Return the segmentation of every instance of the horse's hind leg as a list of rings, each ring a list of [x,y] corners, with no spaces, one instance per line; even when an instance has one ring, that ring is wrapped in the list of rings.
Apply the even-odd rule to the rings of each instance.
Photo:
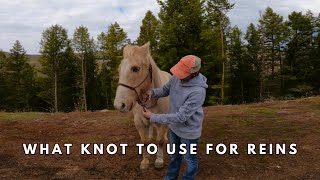
[[[164,146],[166,139],[166,137],[165,137],[167,133],[166,134],[167,130],[167,127],[162,125],[156,127],[157,133],[157,140],[156,138],[158,147],[157,157],[155,163],[155,168],[163,168],[164,164],[163,156]]]

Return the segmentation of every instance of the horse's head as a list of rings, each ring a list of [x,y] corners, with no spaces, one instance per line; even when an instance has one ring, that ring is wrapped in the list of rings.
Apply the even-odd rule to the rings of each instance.
[[[119,75],[119,84],[117,88],[116,95],[114,102],[114,107],[122,112],[126,112],[130,111],[135,103],[145,97],[146,91],[150,89],[152,80],[151,81],[151,77],[150,67],[151,59],[149,47],[150,46],[149,42],[142,46],[138,46],[128,45],[124,48],[123,53],[123,58],[118,69]]]

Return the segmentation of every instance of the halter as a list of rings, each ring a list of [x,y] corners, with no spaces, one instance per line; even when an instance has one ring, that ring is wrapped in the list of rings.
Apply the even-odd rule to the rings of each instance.
[[[134,87],[121,83],[118,83],[118,86],[122,86],[134,91],[136,94],[138,98],[138,104],[144,107],[145,107],[148,100],[147,98],[146,101],[142,101],[142,99],[139,94],[137,90],[135,89],[137,88],[145,82],[150,75],[151,82],[152,84],[152,66],[150,63],[149,68],[148,74],[143,81],[136,86]]]

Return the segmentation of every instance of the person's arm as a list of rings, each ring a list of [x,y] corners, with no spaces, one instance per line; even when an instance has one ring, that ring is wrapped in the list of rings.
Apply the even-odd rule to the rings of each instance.
[[[156,88],[151,90],[151,98],[156,98],[165,97],[169,95],[170,87],[171,87],[172,77],[171,77],[168,82],[161,87],[160,88]]]
[[[178,124],[183,123],[195,113],[203,104],[206,96],[205,91],[201,92],[195,92],[191,93],[184,104],[179,108],[178,112],[170,114],[156,114],[152,113],[150,117],[150,122],[156,122],[162,124]]]

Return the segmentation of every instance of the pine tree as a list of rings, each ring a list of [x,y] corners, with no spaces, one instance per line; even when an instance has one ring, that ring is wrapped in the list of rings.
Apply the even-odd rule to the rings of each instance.
[[[167,71],[175,64],[184,56],[189,54],[193,54],[201,57],[202,46],[201,41],[201,28],[203,20],[203,2],[199,0],[169,0],[167,1],[157,1],[160,5],[160,11],[158,15],[161,23],[159,31],[160,32],[159,53],[159,66],[163,69]]]
[[[97,71],[97,86],[100,91],[98,95],[99,99],[98,105],[100,109],[105,108],[109,109],[111,106],[110,98],[109,94],[111,91],[111,86],[110,84],[112,80],[110,69],[108,67],[108,63],[109,61],[106,56],[106,34],[102,31],[97,37],[97,46],[99,53],[99,57],[102,61]]]
[[[6,54],[2,51],[0,49],[0,110],[4,109],[5,107],[5,99],[7,91],[7,87],[5,83],[5,73],[3,65],[6,58]]]
[[[77,69],[75,56],[70,44],[70,40],[68,39],[67,30],[59,25],[55,25],[46,29],[42,34],[42,38],[40,43],[41,47],[40,51],[41,53],[41,60],[40,60],[42,67],[41,73],[44,75],[43,81],[44,85],[43,91],[39,92],[39,96],[46,102],[50,105],[55,112],[57,112],[61,109],[63,111],[68,111],[73,110],[74,104],[76,104],[75,100],[78,95],[76,88],[76,83]]]
[[[100,93],[98,78],[98,68],[97,59],[99,56],[98,47],[96,44],[96,43],[93,38],[91,38],[92,46],[90,49],[90,51],[85,55],[87,64],[86,67],[87,67],[86,72],[87,70],[87,88],[88,86],[87,97],[88,109],[92,110],[101,109],[100,105],[99,104],[101,100],[99,95]]]
[[[266,97],[280,97],[283,93],[282,89],[283,89],[284,78],[283,73],[283,68],[284,50],[284,46],[287,40],[287,27],[283,21],[283,17],[273,11],[273,8],[267,7],[265,11],[261,16],[259,22],[259,30],[261,34],[263,43],[263,50],[260,55],[263,56],[264,62],[265,60],[267,77],[264,83],[264,87],[263,91],[264,91]]]
[[[207,99],[206,103],[211,105],[220,103],[220,95],[221,91],[219,91],[221,87],[221,74],[220,76],[221,68],[221,52],[220,29],[215,18],[208,13],[206,7],[206,16],[204,16],[204,21],[202,26],[201,39],[201,43],[203,44],[202,53],[201,51],[202,57],[201,56],[203,66],[202,67],[202,72],[207,78],[207,84],[209,85],[207,91]]]
[[[304,15],[300,12],[293,12],[289,15],[289,19],[287,23],[289,27],[290,36],[290,40],[287,46],[287,55],[285,63],[286,83],[286,90],[289,95],[300,96],[310,92],[315,87],[311,87],[314,81],[314,78],[312,77],[313,71],[315,71],[313,63],[314,54],[318,54],[313,50],[315,49],[314,36],[313,38],[315,24],[313,22],[313,16],[311,12]]]
[[[263,56],[261,55],[262,51],[263,42],[260,35],[259,31],[257,29],[254,24],[250,23],[250,25],[248,26],[245,38],[247,42],[246,49],[247,49],[246,54],[245,56],[248,62],[251,62],[253,70],[253,79],[254,77],[253,84],[254,84],[252,88],[256,92],[253,98],[257,98],[261,101],[263,98],[263,83],[266,75],[265,72],[266,66],[264,63]],[[256,84],[254,83],[258,83],[258,85]]]
[[[112,101],[111,94],[112,90],[111,83],[113,81],[113,77],[109,74],[111,74],[110,70],[112,70],[108,67],[108,63],[107,62],[103,62],[100,68],[100,70],[98,76],[97,75],[98,86],[100,90],[100,96],[98,97],[101,97],[99,103],[99,107],[107,108],[108,109],[112,108]]]
[[[231,95],[230,101],[233,103],[244,103],[245,101],[244,92],[245,94],[245,84],[244,84],[246,80],[245,77],[245,73],[249,71],[245,67],[246,63],[244,59],[244,46],[242,40],[242,33],[238,27],[237,26],[233,28],[232,28],[230,36],[229,34],[230,40],[228,47],[229,45],[229,51],[228,56],[229,56],[230,76],[230,97]]]
[[[100,71],[100,76],[99,80],[105,80],[109,82],[100,82],[100,84],[105,84],[108,86],[105,86],[102,90],[105,95],[106,102],[106,106],[108,109],[114,107],[110,104],[112,103],[115,96],[115,92],[117,85],[117,79],[116,81],[118,74],[117,69],[122,58],[122,51],[125,45],[129,43],[130,41],[127,37],[127,33],[123,30],[117,22],[113,23],[115,24],[111,24],[108,28],[108,31],[104,33],[101,33],[98,38],[99,44],[101,44],[103,59],[105,59],[102,70],[106,71],[104,72]],[[100,77],[102,76],[107,76],[105,77]]]
[[[17,40],[10,51],[10,55],[5,60],[3,63],[3,68],[5,72],[5,77],[6,91],[7,91],[5,99],[7,107],[7,109],[13,111],[17,110],[19,111],[30,110],[32,109],[31,105],[31,101],[34,95],[33,93],[34,79],[34,72],[33,68],[28,62],[28,57],[26,56],[26,52],[20,42]]]
[[[83,26],[81,26],[77,28],[76,29],[73,36],[73,46],[76,51],[78,54],[81,61],[81,65],[82,83],[82,103],[84,107],[84,111],[87,111],[87,94],[91,94],[92,93],[88,93],[87,88],[88,84],[87,80],[90,75],[90,81],[94,81],[94,79],[92,79],[92,74],[94,74],[95,66],[94,47],[94,43],[92,39],[90,39],[90,35],[87,28]],[[87,72],[89,68],[90,72]]]
[[[81,77],[81,67],[79,64],[79,60],[74,52],[70,42],[70,39],[69,42],[66,47],[65,51],[62,55],[59,63],[58,80],[59,80],[58,85],[58,100],[59,104],[58,109],[61,111],[68,112],[76,110],[74,109],[78,110],[76,104],[79,103],[81,89],[78,84],[79,80],[79,77]]]
[[[226,48],[225,43],[226,45],[226,41],[225,35],[228,27],[229,21],[228,17],[226,15],[232,8],[233,10],[234,4],[229,4],[228,0],[207,0],[207,3],[206,10],[210,20],[212,21],[216,23],[216,26],[220,27],[219,28],[220,39],[221,57],[221,66],[222,64],[221,71],[221,87],[220,85],[221,93],[221,97],[220,101],[222,105],[223,104],[225,100],[224,99],[225,90],[224,92],[225,85],[225,72],[226,66],[225,68],[226,60]]]
[[[312,83],[316,90],[315,89],[315,94],[320,94],[320,78],[317,77],[320,77],[320,12],[318,16],[318,17],[315,18],[315,24],[314,29],[315,27],[315,33],[317,34],[314,38],[315,45],[314,48],[312,55],[313,53],[313,62],[312,60],[313,66],[313,71],[311,77],[310,77],[313,81],[313,83]]]
[[[150,42],[151,48],[151,53],[153,57],[153,58],[156,62],[157,60],[156,52],[158,51],[159,33],[159,22],[149,9],[146,14],[143,20],[142,19],[142,24],[140,28],[140,33],[137,39],[137,44],[141,46],[148,42]]]
[[[264,40],[264,45],[267,51],[266,53],[267,55],[266,57],[270,65],[271,71],[271,76],[275,76],[275,68],[276,66],[280,68],[281,70],[281,63],[282,65],[281,58],[282,54],[281,53],[281,45],[284,43],[286,36],[285,32],[286,28],[284,24],[283,17],[273,11],[273,9],[269,7],[267,7],[264,13],[261,17],[259,21],[259,27],[261,32],[262,32]]]
[[[6,58],[6,54],[0,49],[0,62],[3,63]]]

